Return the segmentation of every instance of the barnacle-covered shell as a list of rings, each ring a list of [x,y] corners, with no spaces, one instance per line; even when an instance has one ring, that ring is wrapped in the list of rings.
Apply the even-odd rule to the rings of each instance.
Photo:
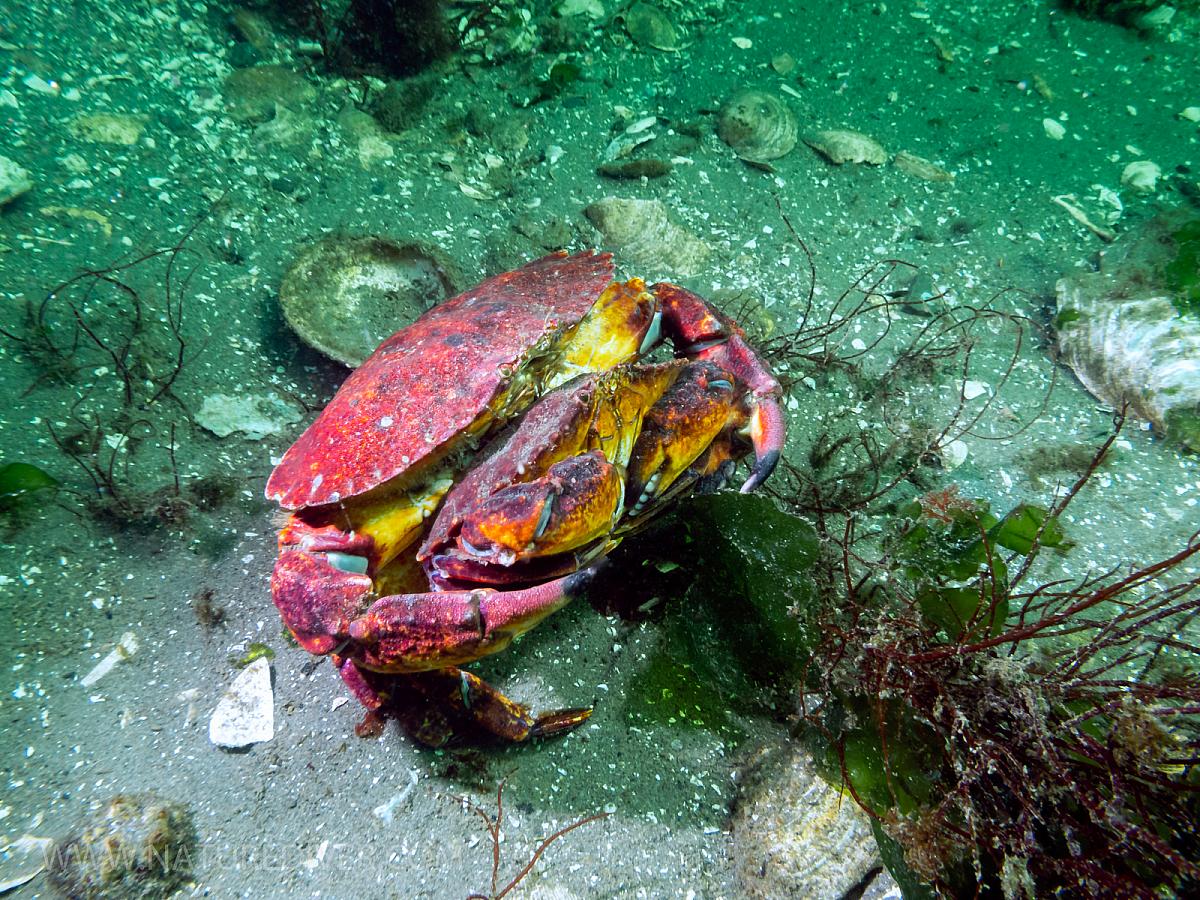
[[[718,114],[717,134],[741,158],[754,163],[761,163],[782,157],[794,149],[798,136],[798,123],[795,115],[783,99],[774,94],[754,89],[744,89],[734,94],[723,103]]]
[[[840,165],[846,163],[881,165],[887,161],[888,157],[886,150],[874,139],[857,131],[845,129],[824,130],[804,139],[807,144],[831,162]]]
[[[1200,290],[1200,275],[1196,262],[1200,246],[1200,218],[1184,210],[1157,216],[1138,233],[1124,239],[1102,258],[1101,270],[1063,278],[1057,283],[1058,343],[1061,356],[1092,395],[1115,408],[1127,402],[1131,412],[1151,422],[1156,431],[1194,451],[1200,451],[1200,316],[1194,306],[1199,301],[1188,292]]]
[[[385,238],[332,236],[305,247],[283,277],[280,288],[281,305],[287,322],[305,343],[328,356],[353,368],[361,364],[386,337],[411,322],[432,306],[457,292],[461,280],[452,261],[441,250],[420,242],[398,242]]]
[[[659,201],[608,197],[587,206],[583,212],[602,235],[607,245],[620,252],[622,258],[649,273],[666,272],[681,276],[696,274],[702,269],[709,252],[708,245],[672,220],[666,206]]]

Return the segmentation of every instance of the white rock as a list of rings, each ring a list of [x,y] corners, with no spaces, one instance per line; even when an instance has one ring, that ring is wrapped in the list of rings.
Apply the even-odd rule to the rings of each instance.
[[[0,156],[0,207],[27,191],[33,186],[29,172],[10,159],[4,156]]]
[[[1046,135],[1053,140],[1063,140],[1065,136],[1066,130],[1064,126],[1056,120],[1051,118],[1045,118],[1042,122]]]
[[[1162,176],[1162,169],[1155,163],[1148,160],[1138,160],[1128,164],[1123,171],[1121,177],[1121,184],[1137,193],[1147,194],[1155,192],[1157,180]]]
[[[269,435],[281,433],[289,426],[301,420],[303,413],[274,394],[262,397],[215,394],[206,397],[194,418],[197,424],[220,437],[226,437],[234,433],[240,433],[252,440],[259,440]]]
[[[255,660],[240,673],[223,695],[212,715],[209,726],[209,739],[217,746],[232,749],[270,740],[274,734],[274,713],[270,666],[267,658],[261,657]]]
[[[1180,111],[1178,115],[1180,119],[1193,122],[1200,122],[1200,106],[1189,106]]]

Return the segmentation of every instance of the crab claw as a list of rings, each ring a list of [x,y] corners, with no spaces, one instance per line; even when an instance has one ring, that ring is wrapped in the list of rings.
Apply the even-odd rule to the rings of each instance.
[[[750,436],[755,452],[756,459],[749,476],[740,488],[740,493],[748,493],[759,487],[771,474],[779,461],[786,434],[786,426],[781,406],[774,397],[752,399],[749,427]]]
[[[670,337],[679,355],[712,362],[733,375],[748,388],[746,399],[749,433],[756,459],[750,475],[740,488],[743,494],[760,486],[772,472],[779,460],[786,436],[786,423],[780,402],[782,388],[765,364],[746,340],[743,331],[699,296],[677,285],[665,282],[652,285],[651,290],[663,305],[665,330]]]
[[[416,672],[462,664],[502,650],[515,638],[580,595],[593,578],[592,569],[588,569],[532,587],[511,591],[498,591],[490,588],[387,596],[376,601],[360,616],[348,624],[348,635],[355,643],[355,662],[366,669],[389,673]]]

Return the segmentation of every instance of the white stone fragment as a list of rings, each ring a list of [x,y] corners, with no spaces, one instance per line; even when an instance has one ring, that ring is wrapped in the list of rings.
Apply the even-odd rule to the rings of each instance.
[[[983,382],[972,380],[968,380],[963,383],[962,394],[964,399],[968,401],[988,393],[988,386]]]
[[[1053,140],[1063,140],[1066,133],[1066,129],[1061,123],[1054,119],[1050,118],[1044,118],[1042,122],[1046,135]]]
[[[301,420],[303,413],[274,394],[258,397],[215,394],[206,397],[195,417],[196,423],[220,437],[226,437],[235,433],[240,433],[250,440],[259,440],[267,436],[283,432],[289,426]]]
[[[261,656],[244,669],[225,692],[215,708],[209,723],[209,737],[211,742],[219,747],[235,749],[270,740],[274,734],[274,706],[269,660]]]
[[[1178,113],[1179,118],[1186,121],[1195,122],[1200,122],[1200,106],[1190,106],[1185,108]]]
[[[30,189],[33,185],[29,172],[12,160],[0,154],[0,207]]]

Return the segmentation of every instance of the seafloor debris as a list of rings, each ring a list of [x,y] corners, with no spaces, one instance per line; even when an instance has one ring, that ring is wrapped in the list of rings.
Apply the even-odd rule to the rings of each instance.
[[[222,748],[235,749],[270,740],[274,735],[274,706],[269,659],[261,655],[252,662],[238,675],[219,701],[210,720],[209,735],[211,742]]]
[[[815,766],[808,752],[794,744],[765,753],[750,770],[733,818],[733,847],[741,886],[748,897],[844,897],[880,865],[870,819],[849,797],[817,776]]]
[[[205,397],[194,418],[197,424],[221,438],[238,432],[250,440],[260,440],[270,435],[282,433],[291,425],[301,420],[303,412],[273,393],[265,396],[213,394]]]
[[[681,47],[678,33],[671,21],[662,10],[651,4],[643,2],[636,2],[622,15],[626,30],[636,44],[664,51],[676,51]]]
[[[1103,256],[1100,271],[1074,275],[1057,282],[1057,324],[1059,353],[1090,393],[1116,409],[1128,402],[1131,412],[1149,421],[1158,432],[1194,451],[1200,451],[1200,217],[1187,210],[1176,210],[1155,217]]]
[[[422,242],[397,242],[387,238],[332,236],[303,248],[281,281],[280,300],[286,321],[306,344],[334,359],[352,367],[359,366],[382,341],[441,300],[455,294],[462,279],[454,262],[442,250]]]
[[[0,155],[0,207],[32,188],[33,184],[29,172],[7,157]]]
[[[941,168],[929,160],[906,151],[899,151],[893,159],[893,165],[898,169],[906,174],[928,181],[945,183],[954,181],[956,175],[946,170]]]
[[[798,124],[796,116],[786,102],[775,94],[754,89],[743,89],[730,96],[721,106],[717,122],[717,134],[740,158],[753,163],[762,163],[782,157],[794,149],[798,136]]]
[[[137,652],[139,644],[136,634],[131,631],[124,632],[117,644],[79,681],[83,687],[90,687],[111,671],[119,662],[129,659]]]
[[[822,130],[804,139],[806,143],[832,163],[839,165],[847,163],[882,165],[888,160],[888,153],[875,139],[856,131],[846,129]]]
[[[603,236],[606,244],[617,250],[631,263],[647,271],[667,271],[680,276],[696,274],[702,269],[710,250],[706,243],[673,221],[666,206],[659,201],[608,197],[587,206],[583,212]]]
[[[145,128],[147,117],[143,115],[134,115],[100,112],[78,116],[69,123],[68,128],[75,137],[91,142],[130,146],[136,144],[141,137]]]
[[[1162,170],[1157,164],[1149,160],[1138,160],[1129,163],[1122,171],[1121,180],[1122,185],[1135,193],[1144,194],[1150,194],[1156,192],[1158,179],[1162,176]]]
[[[50,882],[63,896],[85,900],[129,900],[167,897],[190,878],[196,846],[196,833],[190,814],[185,806],[150,793],[116,795],[50,849],[47,866]]]

